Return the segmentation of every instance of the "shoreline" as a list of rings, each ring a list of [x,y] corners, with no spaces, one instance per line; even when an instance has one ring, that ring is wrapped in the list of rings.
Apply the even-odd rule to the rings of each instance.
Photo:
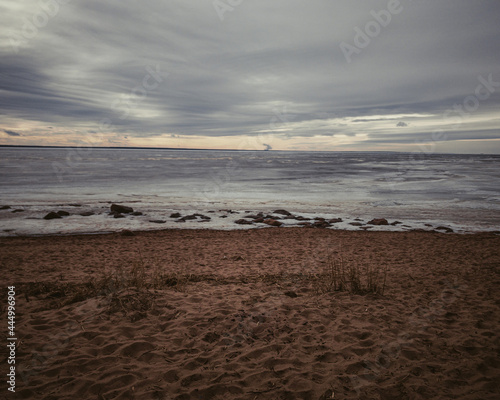
[[[116,235],[123,236],[133,236],[148,233],[158,233],[173,231],[197,231],[220,232],[229,232],[255,230],[263,230],[278,229],[277,227],[265,226],[254,226],[243,229],[198,228],[200,227],[186,228],[182,227],[176,228],[165,228],[136,230],[122,229],[114,231],[77,232],[71,233],[57,233],[35,234],[23,234],[8,236],[0,236],[0,239],[8,239],[50,238],[73,237],[81,237],[106,236]],[[500,236],[500,231],[479,231],[451,232],[441,231],[433,229],[427,230],[417,228],[397,231],[367,230],[355,230],[343,229],[299,227],[292,226],[278,228],[281,230],[296,229],[322,229],[327,231],[342,232],[362,232],[403,234],[404,233],[417,233],[434,234],[468,236],[481,235],[489,235]]]
[[[59,236],[84,234],[89,235],[119,232],[123,230],[136,231],[160,231],[166,229],[187,229],[238,230],[259,229],[267,226],[285,228],[295,227],[353,231],[369,230],[374,231],[393,231],[406,232],[415,230],[467,234],[487,232],[500,233],[500,219],[493,217],[488,222],[472,219],[473,213],[462,219],[461,223],[441,219],[439,214],[425,214],[421,218],[409,217],[411,211],[404,214],[389,210],[379,210],[374,206],[373,212],[354,215],[347,215],[336,208],[321,207],[321,210],[290,211],[266,207],[235,209],[223,208],[178,208],[172,205],[158,205],[154,206],[128,201],[135,208],[117,205],[126,211],[118,212],[109,209],[112,202],[93,204],[72,203],[53,205],[44,204],[36,205],[11,205],[0,206],[0,222],[3,227],[0,231],[0,237],[33,237],[51,235]],[[414,215],[419,215],[416,209]]]

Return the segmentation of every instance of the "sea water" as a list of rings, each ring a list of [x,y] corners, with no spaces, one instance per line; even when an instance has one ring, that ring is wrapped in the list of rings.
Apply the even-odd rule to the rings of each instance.
[[[0,147],[0,206],[8,205],[11,209],[0,210],[0,236],[105,232],[123,229],[207,228],[220,229],[237,229],[252,227],[234,224],[248,212],[272,213],[277,207],[305,217],[343,218],[343,223],[335,224],[334,229],[360,229],[349,224],[356,219],[365,223],[374,217],[403,222],[395,226],[369,228],[387,230],[432,229],[442,224],[459,232],[500,230],[500,156],[379,152],[312,152],[143,149],[73,148],[16,148]],[[116,219],[108,214],[110,203],[125,204],[144,214]],[[212,219],[202,224],[197,220],[181,224],[169,217],[172,212],[205,214]],[[42,219],[48,211],[68,210],[71,216],[49,221]],[[78,214],[91,210],[95,215],[84,217]],[[284,220],[285,225],[297,225],[297,220]]]

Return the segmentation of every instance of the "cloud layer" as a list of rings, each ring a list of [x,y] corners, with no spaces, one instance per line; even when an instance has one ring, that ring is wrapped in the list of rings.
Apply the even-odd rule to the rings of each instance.
[[[500,55],[498,48],[500,5],[497,0],[383,1],[359,2],[346,1],[251,0],[133,1],[42,0],[18,2],[0,1],[0,110],[2,116],[0,144],[50,144],[137,145],[175,147],[254,148],[332,150],[413,150],[423,141],[439,142],[439,150],[467,152],[467,142],[474,151],[500,152],[499,106],[500,98]],[[347,58],[345,48],[354,49]]]

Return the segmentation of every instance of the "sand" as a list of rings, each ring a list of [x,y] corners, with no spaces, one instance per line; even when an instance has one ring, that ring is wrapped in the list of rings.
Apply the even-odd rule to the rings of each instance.
[[[107,235],[0,239],[1,283],[16,286],[17,377],[16,394],[9,393],[2,381],[0,397],[20,399],[404,399],[498,399],[500,395],[499,327],[500,323],[500,236],[492,234],[463,235],[422,232],[354,232],[299,228],[270,228],[246,231],[170,230],[155,232],[136,232],[135,236]],[[387,267],[385,292],[365,294],[329,290],[324,272],[333,261],[347,266],[380,270],[379,283]],[[6,371],[6,351],[2,345],[2,371]],[[2,321],[6,321],[6,300],[2,304]]]

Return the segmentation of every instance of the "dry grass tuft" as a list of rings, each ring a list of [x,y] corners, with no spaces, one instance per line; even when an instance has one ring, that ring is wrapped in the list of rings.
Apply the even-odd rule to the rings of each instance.
[[[387,278],[387,268],[380,268],[370,265],[363,267],[345,264],[342,255],[337,253],[329,256],[321,273],[305,272],[293,273],[282,271],[278,273],[262,273],[257,275],[225,278],[210,274],[198,274],[175,272],[167,272],[156,263],[147,264],[142,259],[128,268],[103,271],[101,275],[82,282],[65,282],[61,279],[57,281],[47,282],[31,282],[20,285],[28,302],[32,298],[44,300],[43,309],[54,309],[96,297],[103,297],[109,313],[121,311],[127,314],[134,313],[140,315],[154,308],[157,291],[167,289],[182,291],[191,283],[202,282],[211,282],[217,284],[237,284],[260,283],[277,286],[285,291],[296,285],[308,286],[318,293],[329,293],[339,291],[345,291],[356,294],[384,294]]]
[[[182,290],[189,281],[191,275],[184,275],[177,273],[165,273],[163,269],[155,265],[151,267],[141,260],[127,269],[118,269],[103,271],[99,277],[91,277],[87,280],[82,282],[66,282],[62,280],[47,282],[34,281],[20,285],[27,301],[36,298],[47,301],[43,309],[50,309],[59,308],[95,297],[103,297],[107,299],[109,311],[113,312],[119,310],[133,310],[143,312],[153,308],[156,291],[167,287],[176,290]]]
[[[318,292],[323,293],[338,291],[346,291],[355,294],[366,294],[370,293],[383,295],[386,287],[387,277],[387,267],[380,268],[370,265],[363,267],[356,265],[346,265],[341,254],[337,256],[332,254],[328,258],[326,265],[321,273],[316,275],[316,288]]]

